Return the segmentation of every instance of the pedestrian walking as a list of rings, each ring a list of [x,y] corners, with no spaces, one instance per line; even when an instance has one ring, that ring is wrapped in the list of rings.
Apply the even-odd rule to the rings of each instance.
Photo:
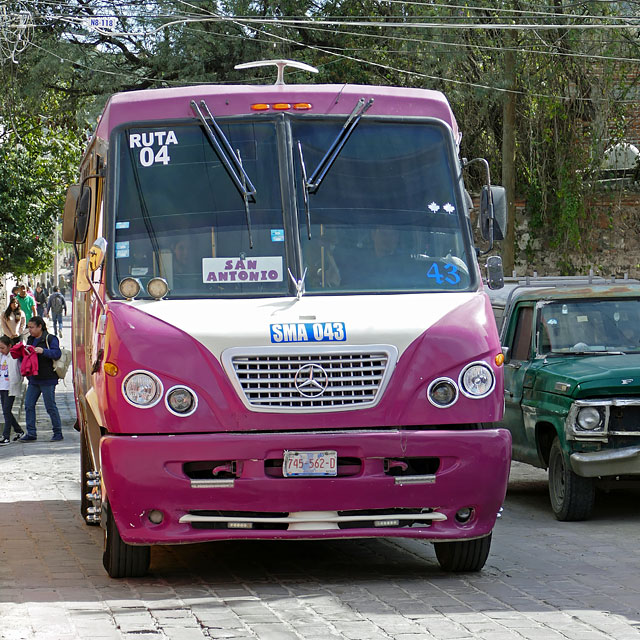
[[[27,323],[35,314],[35,309],[36,305],[35,300],[32,296],[28,295],[26,287],[24,284],[19,286],[18,291],[16,298],[20,306],[26,317]]]
[[[0,440],[0,447],[11,443],[11,428],[15,431],[14,441],[24,434],[22,427],[20,426],[12,412],[12,410],[15,398],[21,394],[23,378],[20,373],[20,366],[17,360],[9,356],[9,352],[12,345],[11,339],[5,335],[0,337],[0,402],[4,419],[4,427],[2,437]]]
[[[39,283],[36,287],[35,296],[37,316],[45,317],[46,312],[47,296],[45,292]]]
[[[28,376],[28,384],[25,399],[26,434],[19,438],[21,442],[28,442],[37,440],[36,422],[36,404],[41,394],[44,400],[45,408],[51,420],[53,434],[51,442],[63,440],[61,420],[55,400],[55,390],[59,379],[53,367],[53,361],[59,359],[61,355],[58,338],[54,335],[47,332],[46,324],[42,317],[36,316],[27,322],[27,326],[30,336],[27,340],[27,345],[31,345],[38,355],[38,373]]]
[[[26,317],[20,306],[16,297],[12,295],[8,307],[0,317],[0,322],[4,336],[10,338],[13,345],[21,339],[26,330]]]
[[[49,297],[45,313],[50,314],[53,325],[53,335],[57,335],[58,337],[62,337],[62,318],[67,312],[66,302],[64,296],[59,291],[59,287],[55,286],[53,288],[53,292]]]

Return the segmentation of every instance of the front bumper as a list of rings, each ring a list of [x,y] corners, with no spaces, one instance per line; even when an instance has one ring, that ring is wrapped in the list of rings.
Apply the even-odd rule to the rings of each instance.
[[[410,537],[443,541],[486,536],[492,529],[506,492],[512,439],[505,429],[471,431],[439,431],[367,430],[331,432],[257,433],[159,436],[104,436],[101,442],[102,477],[107,498],[122,539],[129,544],[161,544],[197,542],[221,539],[309,539],[351,537]],[[285,450],[312,451],[334,449],[340,459],[349,461],[350,474],[336,477],[284,478],[269,463],[282,457]],[[398,476],[388,474],[388,460],[408,460],[416,458],[437,459],[435,472]],[[233,462],[237,477],[193,478],[184,470],[203,461]],[[456,512],[469,506],[474,512],[467,522],[456,521]],[[162,511],[164,518],[158,525],[149,520],[150,511]],[[229,528],[229,523],[243,523],[254,522],[254,528]],[[387,523],[399,520],[396,526]]]
[[[622,448],[610,450],[591,452],[574,453],[569,456],[572,469],[577,475],[585,477],[599,477],[621,475],[640,475],[640,446],[631,446]]]

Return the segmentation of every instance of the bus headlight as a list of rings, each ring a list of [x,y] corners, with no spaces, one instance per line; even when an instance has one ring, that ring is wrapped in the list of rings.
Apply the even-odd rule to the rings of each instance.
[[[601,426],[602,418],[600,411],[594,407],[582,407],[579,411],[576,418],[577,425],[583,430],[592,431],[597,429]]]
[[[190,415],[195,412],[197,405],[197,395],[190,389],[183,386],[175,386],[168,390],[165,399],[166,405],[169,410],[176,415],[183,417]]]
[[[140,371],[133,371],[124,380],[122,384],[122,391],[125,398],[131,405],[141,408],[149,408],[155,405],[161,399],[163,389],[162,384],[159,379],[148,372]]]
[[[486,397],[493,391],[495,384],[495,379],[490,367],[483,362],[475,362],[466,366],[461,373],[459,381],[462,393],[467,397],[476,399]]]
[[[439,408],[446,408],[454,404],[458,397],[458,389],[453,380],[446,378],[440,378],[431,382],[427,390],[427,397],[430,403]]]

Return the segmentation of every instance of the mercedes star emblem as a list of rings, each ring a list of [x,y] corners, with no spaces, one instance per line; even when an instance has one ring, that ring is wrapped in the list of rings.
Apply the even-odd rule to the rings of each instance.
[[[303,396],[309,398],[315,398],[320,396],[324,393],[328,386],[329,381],[328,374],[322,366],[314,363],[310,363],[300,367],[295,375],[294,384],[299,393]]]

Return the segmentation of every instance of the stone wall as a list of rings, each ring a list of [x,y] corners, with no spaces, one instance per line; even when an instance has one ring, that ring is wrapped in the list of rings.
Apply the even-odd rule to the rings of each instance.
[[[571,249],[568,253],[551,247],[539,231],[534,232],[529,228],[525,201],[516,202],[516,243],[515,262],[516,276],[531,275],[535,272],[539,275],[585,275],[592,269],[595,275],[623,277],[626,273],[630,277],[640,279],[640,192],[624,191],[608,191],[600,194],[589,205],[592,212],[590,219],[596,220],[584,232],[579,247]],[[570,263],[569,269],[562,267]]]

